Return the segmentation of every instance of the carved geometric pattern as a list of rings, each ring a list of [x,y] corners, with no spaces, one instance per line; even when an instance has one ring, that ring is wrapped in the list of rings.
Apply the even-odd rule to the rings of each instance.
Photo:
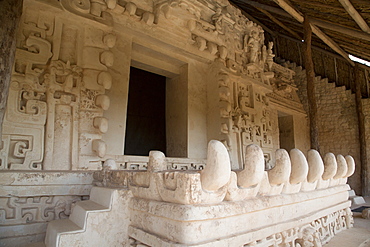
[[[274,234],[263,239],[260,239],[243,245],[244,247],[248,247],[277,246],[298,246],[302,247],[311,246],[321,246],[326,243],[330,241],[336,234],[345,229],[352,227],[353,221],[352,213],[349,208],[347,208],[330,214],[324,217],[318,219],[314,221],[310,224],[299,228],[299,227],[294,228],[278,233]]]
[[[36,222],[48,222],[55,219],[61,219],[68,218],[71,212],[71,205],[76,202],[81,200],[81,196],[38,196],[36,197],[0,197],[0,225],[5,225],[22,224]]]

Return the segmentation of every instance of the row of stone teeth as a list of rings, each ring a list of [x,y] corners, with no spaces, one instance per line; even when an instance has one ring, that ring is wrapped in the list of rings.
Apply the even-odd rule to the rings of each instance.
[[[321,179],[323,180],[347,178],[353,174],[355,170],[355,163],[353,157],[340,155],[335,156],[333,153],[327,153],[323,160],[316,150],[309,150],[306,158],[304,154],[298,149],[292,149],[289,153],[283,149],[278,149],[275,156],[276,158],[275,165],[272,169],[267,171],[269,183],[273,186],[285,183],[296,184],[303,182],[313,183]],[[208,149],[207,164],[205,168],[201,173],[201,178],[202,188],[208,191],[215,191],[224,186],[229,182],[231,173],[231,166],[228,152],[224,145],[218,141],[211,140],[209,144]],[[244,163],[244,167],[241,171],[236,171],[238,177],[237,181],[239,188],[249,188],[255,186],[261,182],[265,173],[265,163],[262,149],[258,145],[252,144],[246,147]]]

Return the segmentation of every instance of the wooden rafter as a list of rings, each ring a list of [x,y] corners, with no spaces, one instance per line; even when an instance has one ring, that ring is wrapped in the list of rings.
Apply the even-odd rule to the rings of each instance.
[[[302,38],[295,32],[288,27],[283,23],[273,16],[267,11],[263,9],[256,7],[254,7],[258,10],[263,13],[268,17],[275,23],[288,32],[294,36],[295,38],[300,39]]]
[[[362,30],[367,33],[370,33],[370,28],[366,22],[353,6],[349,0],[338,0],[342,5],[348,13],[355,21]]]
[[[313,32],[317,36],[326,44],[335,51],[343,57],[353,66],[355,65],[353,61],[350,60],[348,54],[337,44],[328,36],[319,29],[316,25],[312,24],[310,24]],[[284,0],[274,0],[275,4],[276,3],[283,9],[288,13],[294,17],[295,19],[301,23],[303,23],[304,19],[303,15],[296,10],[291,6]]]
[[[332,22],[324,20],[317,18],[310,18],[311,23],[317,26],[343,34],[368,41],[370,41],[370,34],[365,33],[357,30],[353,28],[348,27]],[[259,8],[281,16],[293,18],[293,17],[286,12],[281,9],[280,9],[263,4],[251,1],[252,0],[243,0],[243,2],[237,2],[240,3],[245,3],[256,8],[258,7]],[[303,1],[298,4],[310,4],[317,5],[315,2],[315,4],[311,2],[303,2]],[[289,20],[291,19],[285,19],[285,21],[293,24],[295,23]],[[278,19],[278,16],[274,18]],[[327,5],[324,6],[328,7]]]
[[[343,8],[329,5],[316,2],[306,1],[300,1],[295,3],[299,6],[309,6],[321,8],[329,8],[335,10],[343,11]]]
[[[343,26],[327,21],[319,19],[313,18],[311,20],[312,25],[313,24],[319,26],[326,29],[334,31],[350,36],[368,41],[370,41],[370,34],[358,31],[354,29]]]
[[[263,4],[250,0],[235,0],[234,2],[242,3],[243,4],[245,3],[256,8],[264,9],[265,10],[282,16],[292,18],[292,16],[288,14],[288,13],[283,10],[279,8],[278,8]]]

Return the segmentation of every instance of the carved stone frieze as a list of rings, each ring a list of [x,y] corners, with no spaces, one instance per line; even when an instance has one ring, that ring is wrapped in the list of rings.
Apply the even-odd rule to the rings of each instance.
[[[59,219],[63,219],[68,218],[71,212],[71,208],[72,204],[76,202],[81,200],[81,196],[35,196],[33,197],[0,197],[0,225],[9,225],[30,223],[37,222],[48,222],[52,220]]]
[[[38,11],[27,7],[21,24],[17,42],[16,58],[8,100],[8,107],[4,122],[3,143],[3,148],[0,152],[0,169],[27,170],[31,169],[62,170],[78,169],[88,166],[95,169],[99,167],[101,163],[97,158],[105,155],[105,151],[102,147],[106,145],[100,138],[108,129],[108,121],[102,117],[104,111],[108,109],[110,100],[104,91],[110,89],[112,84],[112,77],[109,71],[114,62],[114,56],[110,49],[114,47],[116,42],[116,35],[96,28],[76,26],[63,19],[54,16],[50,14],[42,14]],[[83,12],[94,5],[87,1],[78,2],[74,1],[61,1],[62,5],[69,4],[68,6]],[[104,143],[97,148],[93,143]],[[107,1],[104,4],[113,6],[111,2]],[[95,162],[89,162],[92,158]]]
[[[352,214],[349,208],[345,208],[347,209],[340,210],[318,219],[312,222],[311,224],[300,227],[293,228],[285,231],[274,234],[263,239],[258,240],[245,244],[244,247],[281,246],[312,247],[320,247],[327,243],[331,239],[338,233],[343,230],[352,227],[353,223],[351,223],[353,220]]]
[[[272,87],[274,92],[268,94],[268,97],[276,103],[285,107],[290,108],[304,113],[303,107],[300,100],[297,92],[298,88],[294,83],[294,79],[295,73],[294,71],[288,68],[282,66],[276,63],[273,63],[271,69],[275,75],[271,82]]]

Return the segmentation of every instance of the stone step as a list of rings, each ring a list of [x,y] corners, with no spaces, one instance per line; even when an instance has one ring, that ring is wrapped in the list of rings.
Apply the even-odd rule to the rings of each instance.
[[[90,193],[90,198],[89,200],[106,207],[109,208],[111,205],[113,197],[114,189],[103,187],[93,187]]]
[[[350,198],[352,202],[352,207],[355,206],[359,206],[366,203],[363,197],[361,196],[352,196],[354,197],[350,197]]]
[[[348,191],[349,193],[349,199],[350,199],[352,203],[351,205],[351,209],[354,209],[360,207],[361,205],[366,203],[364,198],[361,196],[357,196],[354,190],[350,190]]]
[[[110,211],[113,198],[114,189],[99,187],[92,187],[90,194],[90,200],[82,201],[77,202],[73,209],[69,219],[51,221],[48,225],[46,234],[45,243],[47,247],[57,247],[59,242],[59,238],[61,234],[84,232],[86,228],[86,223],[90,213],[94,213]]]
[[[65,233],[74,233],[81,232],[84,230],[83,229],[68,219],[63,219],[61,220],[56,220],[49,222],[47,229],[45,241],[46,246],[50,247],[54,247],[58,246],[58,243],[60,234]]]
[[[84,228],[86,219],[88,213],[93,211],[97,212],[101,211],[105,211],[109,210],[109,207],[106,207],[97,203],[93,201],[88,200],[86,201],[81,201],[77,203],[73,209],[72,214],[71,214],[69,219],[74,223],[79,226],[79,227]]]

